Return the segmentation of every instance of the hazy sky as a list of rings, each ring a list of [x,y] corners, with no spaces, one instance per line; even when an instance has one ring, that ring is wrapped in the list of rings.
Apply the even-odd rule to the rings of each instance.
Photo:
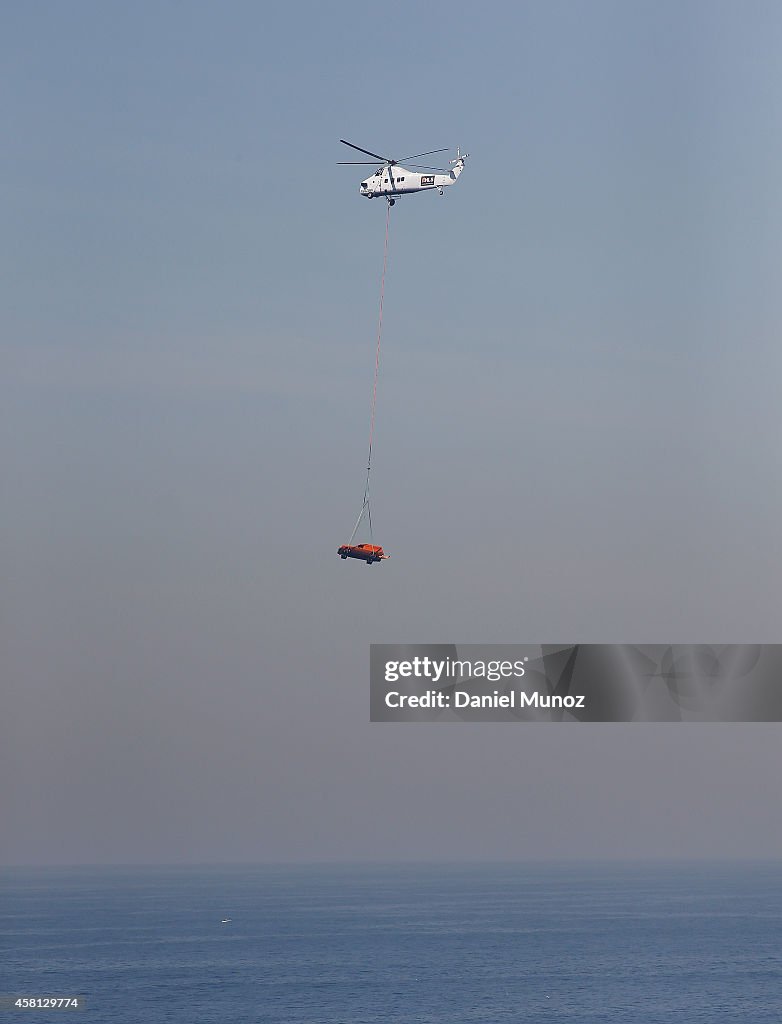
[[[369,726],[369,642],[776,642],[780,637],[782,218],[782,10],[777,3],[394,3],[381,18],[369,4],[18,2],[5,3],[0,45],[2,417],[0,859],[7,863],[468,857],[782,855],[778,726]],[[363,169],[335,166],[349,155],[338,138],[393,155],[458,145],[472,154],[456,188],[402,200],[392,212],[373,484],[374,537],[393,557],[377,567],[337,559],[361,505],[385,207],[358,197]]]

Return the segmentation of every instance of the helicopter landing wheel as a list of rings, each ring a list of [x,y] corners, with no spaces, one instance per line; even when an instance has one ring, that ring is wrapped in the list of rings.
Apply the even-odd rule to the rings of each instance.
[[[395,205],[395,200],[393,199],[389,199],[388,202],[389,202],[389,206],[392,207]]]

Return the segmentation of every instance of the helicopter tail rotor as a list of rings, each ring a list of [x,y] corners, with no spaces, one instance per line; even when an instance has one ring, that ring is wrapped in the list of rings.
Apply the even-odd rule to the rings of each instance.
[[[460,150],[457,146],[457,155],[456,159],[450,161],[451,166],[450,175],[451,180],[454,181],[460,176],[464,168],[466,159],[470,155],[467,153],[461,155]]]

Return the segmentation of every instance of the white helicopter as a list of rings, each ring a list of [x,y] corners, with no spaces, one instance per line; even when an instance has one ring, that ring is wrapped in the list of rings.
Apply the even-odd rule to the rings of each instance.
[[[450,160],[451,170],[412,163],[405,168],[401,162],[448,151],[443,149],[416,154],[398,160],[378,155],[341,139],[341,143],[384,162],[382,166],[360,184],[360,194],[366,198],[385,197],[391,207],[398,198],[406,194],[437,189],[442,196],[445,187],[454,184],[464,168],[465,161],[470,154],[461,155],[457,146],[457,159]],[[339,165],[366,165],[369,161],[340,161]],[[436,173],[421,173],[422,170]]]

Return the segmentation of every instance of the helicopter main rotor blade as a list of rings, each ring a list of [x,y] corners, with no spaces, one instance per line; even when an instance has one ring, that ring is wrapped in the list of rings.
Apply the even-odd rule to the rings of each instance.
[[[373,166],[378,166],[376,161],[371,162],[357,161],[341,161],[336,163],[339,165],[350,165]]]
[[[447,152],[449,151],[447,147],[446,149],[440,149],[432,151],[428,151],[423,153],[414,154],[406,157],[400,158],[399,162],[403,162],[406,160],[410,160],[427,155],[431,155],[436,153]]]
[[[344,144],[361,152],[371,156],[385,163],[394,163],[395,161],[362,148],[350,143],[343,139],[338,140]]]

